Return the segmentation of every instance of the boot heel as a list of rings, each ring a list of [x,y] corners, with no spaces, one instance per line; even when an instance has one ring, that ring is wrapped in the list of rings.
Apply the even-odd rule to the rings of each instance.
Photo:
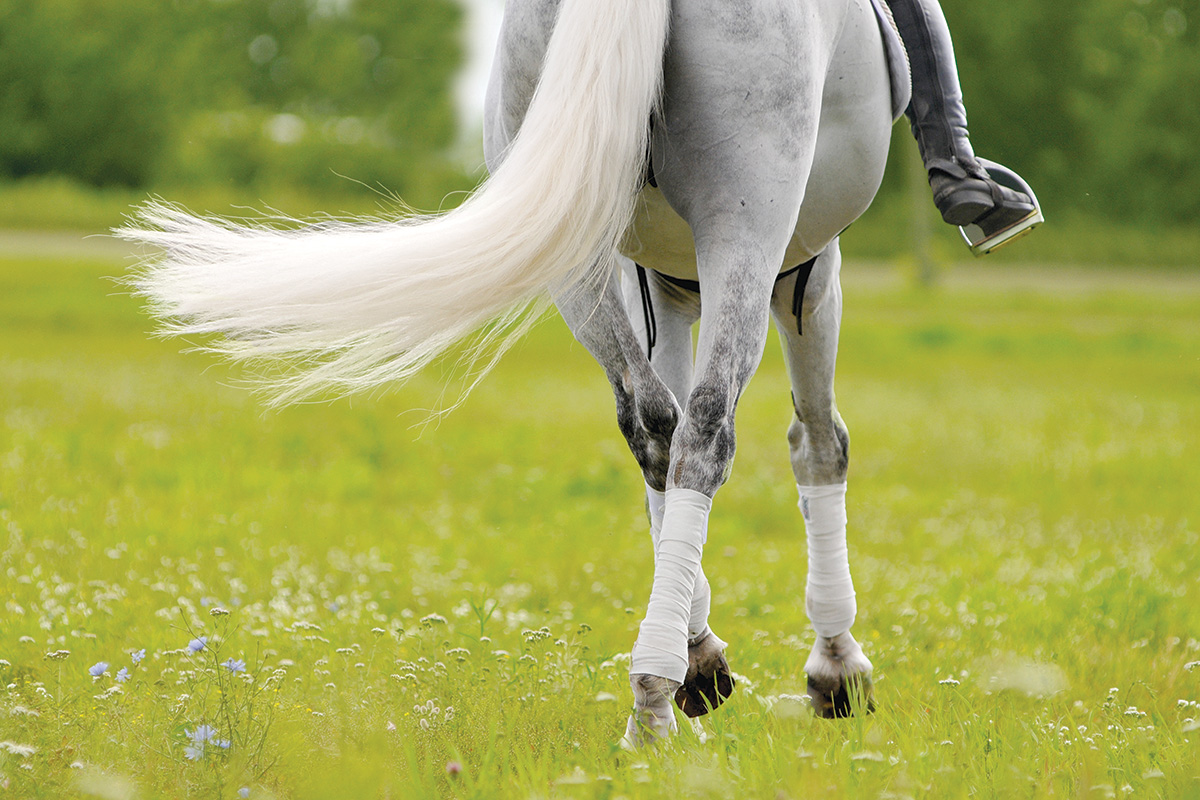
[[[945,222],[957,226],[963,226],[975,221],[994,208],[995,202],[990,192],[974,190],[962,190],[953,193],[945,204],[939,206],[939,210]]]

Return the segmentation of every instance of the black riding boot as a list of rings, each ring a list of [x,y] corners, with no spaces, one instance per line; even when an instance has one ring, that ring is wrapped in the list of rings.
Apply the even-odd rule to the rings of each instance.
[[[928,173],[935,203],[947,223],[960,226],[976,225],[987,242],[1023,225],[1022,231],[1032,226],[1031,218],[1040,214],[1032,194],[997,183],[975,156],[968,137],[967,122],[949,28],[937,0],[888,0],[898,28],[909,54],[912,76],[912,100],[906,112]]]

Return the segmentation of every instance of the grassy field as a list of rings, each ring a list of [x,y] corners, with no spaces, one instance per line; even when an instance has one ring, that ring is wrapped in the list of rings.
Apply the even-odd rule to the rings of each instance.
[[[878,711],[867,719],[821,722],[799,700],[811,634],[804,614],[805,546],[783,439],[791,407],[775,343],[740,406],[738,462],[715,507],[705,560],[714,595],[713,628],[725,639],[740,686],[727,706],[657,751],[629,756],[615,746],[628,712],[627,657],[649,590],[651,560],[636,471],[616,430],[604,376],[555,319],[543,323],[453,415],[430,427],[418,411],[439,403],[437,373],[379,397],[265,413],[226,366],[144,335],[150,324],[106,277],[124,269],[119,260],[0,258],[0,688],[0,797],[415,798],[1200,797],[1200,278],[1195,274],[1052,273],[1036,268],[956,269],[935,292],[911,289],[889,269],[850,263],[837,395],[851,431],[851,562],[860,598],[856,634],[876,667]]]

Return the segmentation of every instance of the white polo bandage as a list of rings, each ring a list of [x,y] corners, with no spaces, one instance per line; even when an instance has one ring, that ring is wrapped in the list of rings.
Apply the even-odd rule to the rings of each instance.
[[[688,668],[687,644],[692,613],[694,589],[697,583],[712,500],[704,494],[686,489],[673,488],[666,492],[661,526],[657,536],[654,579],[648,607],[632,652],[630,673],[645,674],[666,678],[682,683]]]
[[[856,614],[856,600],[848,562],[846,498],[847,483],[816,487],[798,485],[799,505],[805,521],[808,550],[808,572],[806,592],[806,610],[816,632],[820,637],[831,638],[847,632],[853,624]]]
[[[694,641],[707,631],[711,600],[711,594],[708,580],[701,565],[697,573],[697,578],[693,588],[691,612],[688,625],[688,642]],[[665,504],[665,493],[654,489],[646,485],[647,504],[650,518],[652,540],[656,559],[658,551],[659,535],[661,530]]]
[[[662,526],[666,497],[665,492],[655,490],[647,484],[646,489],[647,504],[651,528],[651,534],[655,550],[657,553],[658,537]]]

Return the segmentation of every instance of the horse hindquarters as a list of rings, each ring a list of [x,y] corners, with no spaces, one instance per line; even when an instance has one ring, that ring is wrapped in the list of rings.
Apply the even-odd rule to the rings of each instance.
[[[654,588],[633,655],[631,674],[636,706],[628,730],[632,744],[644,742],[644,729],[661,736],[674,728],[668,699],[690,675],[689,634],[711,499],[727,476],[735,448],[733,420],[738,397],[756,368],[764,347],[773,286],[813,172],[826,75],[845,12],[843,0],[816,0],[809,5],[786,0],[690,0],[672,7],[672,42],[666,58],[664,107],[654,134],[655,172],[664,197],[692,229],[704,299],[696,370],[691,385],[667,388],[649,366],[644,346],[633,337],[628,314],[610,290],[556,298],[571,329],[605,369],[617,395],[619,420],[650,486],[665,489],[663,514],[657,539]],[[519,123],[520,98],[506,93],[507,78],[493,85],[488,104],[494,131]],[[659,456],[650,458],[639,444],[648,431]],[[515,12],[538,5],[537,0],[509,3]],[[516,62],[501,54],[496,64],[502,73]],[[523,32],[509,31],[505,41],[519,42]],[[492,157],[500,151],[490,136]]]

